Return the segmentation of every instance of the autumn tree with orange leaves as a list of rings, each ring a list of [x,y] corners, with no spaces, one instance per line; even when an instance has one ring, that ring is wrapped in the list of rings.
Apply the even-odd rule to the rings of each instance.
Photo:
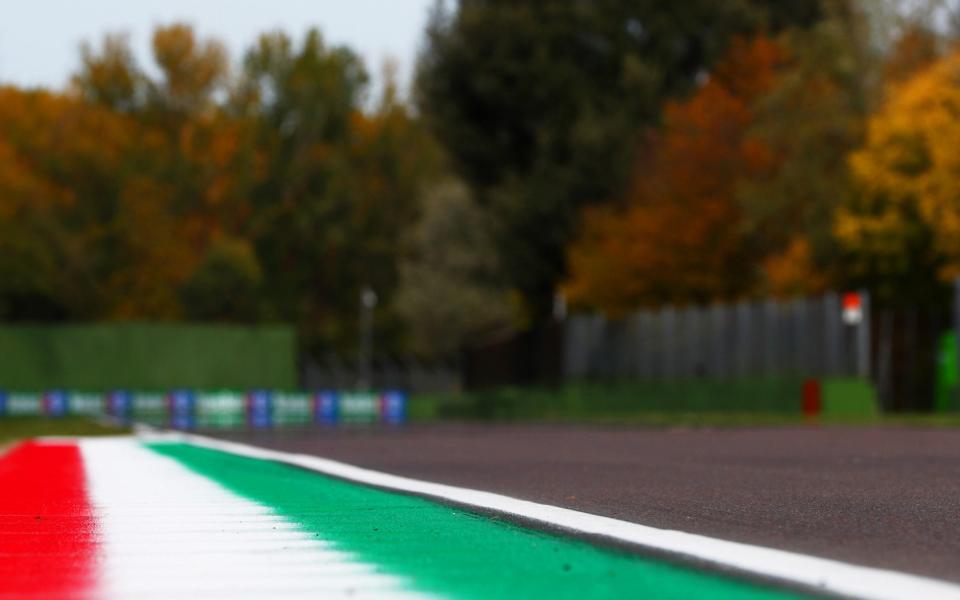
[[[305,348],[317,354],[354,350],[361,288],[376,288],[378,348],[452,354],[469,333],[488,327],[534,325],[551,316],[558,277],[572,306],[623,314],[638,307],[807,294],[848,286],[899,290],[914,299],[960,273],[952,196],[955,58],[940,59],[946,45],[931,23],[907,24],[886,57],[880,57],[861,2],[814,2],[784,21],[704,2],[700,9],[720,20],[704,39],[700,22],[660,23],[662,31],[624,20],[630,11],[572,7],[545,10],[558,29],[545,31],[537,11],[483,2],[457,16],[436,14],[420,64],[415,110],[385,76],[382,97],[371,99],[367,67],[351,49],[329,44],[316,29],[298,40],[278,32],[263,35],[234,63],[221,44],[180,23],[157,28],[152,39],[153,70],[139,64],[126,37],[115,34],[81,48],[77,72],[65,92],[0,87],[0,320],[186,319],[243,322],[282,321],[296,325]],[[507,16],[517,28],[491,38],[484,24]],[[584,38],[580,10],[598,19]],[[702,50],[685,59],[674,52],[683,47]],[[612,55],[605,41],[624,36]],[[437,320],[436,294],[448,305]],[[772,31],[733,39],[731,32]],[[636,15],[659,15],[653,4]]]
[[[593,209],[586,214],[581,237],[570,253],[572,275],[567,290],[571,302],[602,308],[612,313],[622,313],[641,305],[682,302],[696,302],[737,297],[750,287],[753,277],[748,245],[743,235],[743,220],[736,196],[738,181],[764,174],[776,167],[777,157],[768,147],[748,135],[754,120],[753,102],[770,87],[786,54],[774,40],[762,36],[734,41],[705,84],[688,100],[668,103],[662,130],[650,135],[635,172],[633,185],[623,207]]]
[[[175,24],[156,28],[151,42],[156,76],[137,63],[126,36],[109,34],[100,44],[81,47],[80,66],[67,93],[0,88],[0,319],[192,319],[242,321],[281,320],[298,325],[304,345],[318,352],[349,349],[355,338],[356,298],[362,286],[374,286],[388,308],[377,312],[388,343],[400,344],[398,317],[388,307],[397,284],[401,237],[418,215],[418,194],[434,171],[436,151],[389,81],[379,102],[366,106],[368,75],[360,59],[345,47],[327,45],[318,31],[311,31],[301,43],[282,34],[265,35],[248,51],[240,68],[232,68],[222,43],[197,36],[190,26]]]

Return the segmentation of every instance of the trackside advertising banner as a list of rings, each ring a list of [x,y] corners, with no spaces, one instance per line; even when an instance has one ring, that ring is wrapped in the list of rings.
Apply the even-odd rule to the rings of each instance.
[[[360,423],[402,424],[407,419],[407,394],[398,390],[364,392],[327,390],[314,392],[269,390],[203,390],[177,389],[164,392],[148,391],[116,390],[105,393],[68,390],[50,390],[42,392],[0,391],[0,418],[7,416],[42,416],[54,418],[68,416],[110,417],[125,423],[138,422],[177,429],[250,427],[263,428],[317,424]]]

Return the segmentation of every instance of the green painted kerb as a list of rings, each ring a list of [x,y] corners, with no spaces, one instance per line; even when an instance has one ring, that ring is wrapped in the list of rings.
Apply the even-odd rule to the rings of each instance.
[[[457,598],[514,598],[780,599],[798,596],[744,582],[593,546],[583,542],[528,529],[419,498],[353,484],[281,464],[239,456],[184,444],[161,443],[148,446],[244,497],[267,506],[300,527],[388,573],[403,577],[414,590]]]

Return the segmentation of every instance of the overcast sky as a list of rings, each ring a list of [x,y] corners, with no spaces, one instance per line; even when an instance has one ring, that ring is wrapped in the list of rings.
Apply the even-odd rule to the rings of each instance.
[[[260,31],[282,29],[299,39],[310,26],[319,26],[328,42],[349,45],[363,57],[371,74],[377,78],[384,58],[391,56],[397,59],[403,84],[408,81],[432,0],[0,0],[4,6],[0,18],[0,83],[62,88],[79,63],[78,45],[84,40],[98,41],[105,32],[127,31],[142,66],[150,67],[149,41],[153,26],[178,21],[191,22],[201,35],[219,37],[227,46],[235,63]]]

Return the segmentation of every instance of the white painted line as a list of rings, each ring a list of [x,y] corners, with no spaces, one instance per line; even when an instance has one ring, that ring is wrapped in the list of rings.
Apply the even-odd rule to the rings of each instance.
[[[135,437],[77,440],[82,452],[88,489],[97,523],[101,549],[98,597],[109,598],[313,598],[421,598],[419,594],[408,592],[405,579],[378,571],[377,567],[339,550],[329,542],[315,539],[266,507],[241,497],[170,459],[143,448]]]
[[[843,562],[672,530],[665,530],[564,508],[527,501],[493,493],[424,481],[375,471],[320,457],[282,452],[185,433],[146,434],[141,440],[184,442],[248,457],[281,462],[363,484],[435,498],[465,506],[500,512],[580,533],[600,536],[691,559],[840,596],[873,600],[923,599],[928,600],[960,600],[960,586],[949,582],[893,571],[850,564]]]

